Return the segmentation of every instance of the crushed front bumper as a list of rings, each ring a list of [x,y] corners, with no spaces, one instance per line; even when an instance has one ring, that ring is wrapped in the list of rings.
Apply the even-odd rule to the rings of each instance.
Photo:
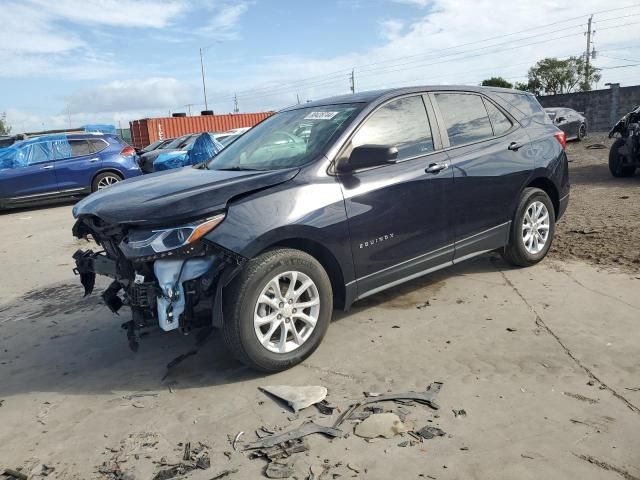
[[[158,326],[165,331],[180,329],[186,333],[197,327],[222,326],[222,290],[240,269],[245,259],[214,244],[203,244],[189,251],[172,257],[127,259],[117,247],[117,239],[108,239],[93,235],[97,243],[104,247],[105,251],[79,250],[73,255],[76,265],[73,272],[78,275],[87,295],[91,294],[95,286],[96,274],[108,277],[113,280],[102,294],[103,301],[112,312],[118,314],[123,307],[130,307],[133,318],[122,325],[128,334],[130,345],[135,351],[138,345],[138,330]]]

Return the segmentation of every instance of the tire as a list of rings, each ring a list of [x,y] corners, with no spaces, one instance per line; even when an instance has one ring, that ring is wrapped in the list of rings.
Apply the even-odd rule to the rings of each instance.
[[[254,369],[265,372],[275,372],[287,369],[303,361],[318,347],[326,332],[331,321],[333,306],[333,294],[330,280],[325,270],[315,258],[299,250],[283,248],[278,248],[264,253],[250,260],[245,267],[224,291],[223,298],[223,311],[224,315],[223,336],[225,344],[234,357]],[[284,295],[284,301],[278,304],[273,286],[272,279],[295,271],[297,278],[296,285],[299,290],[307,280],[311,280],[316,290],[311,287],[302,294],[300,302],[287,306],[289,294],[289,284],[283,291],[281,282],[291,281],[291,277],[281,276],[277,286]],[[308,317],[316,316],[315,328],[305,331],[309,324],[299,319],[300,313],[292,313],[291,308],[306,302],[313,303],[316,297],[318,301],[318,311],[313,306],[299,310]],[[285,348],[295,348],[291,351],[273,351],[274,348],[282,348],[282,326],[286,326]],[[276,316],[275,320],[263,326],[256,327],[256,319]],[[269,303],[258,301],[266,297],[275,304],[273,308]],[[268,337],[270,329],[275,325],[281,325]],[[294,336],[291,327],[297,330],[298,342]],[[263,336],[262,341],[258,338],[258,329]],[[298,340],[308,334],[304,342]],[[270,339],[281,339],[277,342],[271,342]]]
[[[609,169],[611,173],[614,177],[632,177],[635,171],[635,167],[631,166],[623,167],[623,162],[624,158],[618,151],[619,148],[624,145],[624,139],[620,138],[615,140],[610,149],[609,156]]]
[[[521,267],[531,266],[541,261],[547,254],[553,240],[555,229],[555,211],[552,203],[546,192],[537,188],[526,188],[522,194],[511,225],[509,243],[503,251],[502,256],[510,264]],[[524,236],[526,232],[534,232],[533,228],[527,230],[524,225],[527,213],[531,214],[535,205],[544,214],[544,210],[539,208],[541,203],[544,207],[548,217],[546,227],[547,232],[542,246],[539,251],[535,251],[534,243],[526,244]],[[540,236],[544,236],[544,221],[539,218],[539,227],[535,227],[535,231],[539,232]],[[536,239],[535,248],[540,246]]]
[[[581,123],[578,128],[577,135],[576,137],[577,141],[582,141],[587,135],[586,123]]]
[[[92,192],[95,192],[101,189],[123,180],[123,178],[121,174],[114,172],[109,171],[107,172],[103,172],[97,175],[94,179],[92,183]]]

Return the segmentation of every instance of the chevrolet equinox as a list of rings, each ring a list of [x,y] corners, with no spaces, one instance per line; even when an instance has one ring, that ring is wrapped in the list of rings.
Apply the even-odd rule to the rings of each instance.
[[[76,269],[87,295],[93,290],[96,273],[111,277],[112,282],[101,296],[114,313],[124,306],[131,309],[132,319],[123,325],[134,350],[141,330],[158,324],[164,331],[219,328],[231,353],[246,364],[263,371],[280,371],[301,362],[317,348],[329,326],[334,306],[347,310],[353,302],[398,284],[489,251],[499,250],[507,261],[518,266],[531,266],[545,257],[552,242],[555,224],[568,205],[569,185],[564,133],[556,128],[532,94],[500,88],[437,86],[383,90],[336,97],[283,109],[236,139],[213,159],[195,166],[131,179],[90,195],[75,206],[73,234],[79,238],[92,237],[102,249],[75,252]]]

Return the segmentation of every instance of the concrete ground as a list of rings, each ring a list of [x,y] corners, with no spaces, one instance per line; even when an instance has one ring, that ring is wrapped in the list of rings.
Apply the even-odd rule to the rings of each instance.
[[[405,447],[397,446],[411,436],[367,442],[353,434],[350,421],[342,425],[348,438],[309,437],[310,451],[293,455],[296,478],[306,479],[311,466],[325,472],[321,478],[412,479],[640,479],[640,327],[640,274],[631,259],[620,268],[595,264],[573,252],[569,261],[557,251],[542,263],[529,269],[511,269],[495,253],[386,291],[359,303],[347,314],[338,312],[319,350],[299,367],[271,376],[258,375],[230,358],[218,336],[165,375],[167,362],[191,349],[196,338],[156,332],[144,338],[138,353],[130,352],[119,324],[129,318],[113,316],[95,295],[82,299],[82,289],[71,272],[71,255],[80,244],[71,238],[71,206],[66,205],[0,214],[0,468],[20,468],[34,479],[42,476],[44,464],[55,469],[47,477],[63,479],[151,478],[162,468],[158,462],[175,463],[181,459],[184,442],[207,444],[212,467],[192,472],[184,478],[210,480],[223,470],[239,470],[225,478],[262,478],[265,462],[232,450],[229,439],[244,430],[243,441],[256,439],[254,431],[264,424],[289,430],[311,417],[324,426],[334,422],[311,407],[296,415],[257,389],[263,385],[325,385],[329,391],[328,399],[343,410],[366,392],[422,390],[433,381],[443,382],[436,411],[422,405],[408,406],[405,422],[417,430],[426,425],[440,426],[447,435]],[[115,465],[128,475],[105,473]],[[468,415],[456,418],[451,410],[464,409]],[[627,185],[640,189],[638,176]],[[384,407],[399,410],[393,402]]]

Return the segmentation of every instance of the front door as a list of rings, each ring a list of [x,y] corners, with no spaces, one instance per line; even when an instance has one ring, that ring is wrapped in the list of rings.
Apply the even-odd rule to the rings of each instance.
[[[36,200],[40,197],[44,198],[58,192],[53,159],[50,142],[44,141],[25,145],[17,151],[13,157],[13,167],[0,170],[0,194],[5,198],[15,202]]]
[[[440,150],[439,135],[434,141],[427,111],[431,106],[427,97],[413,95],[391,100],[373,112],[356,131],[342,157],[347,157],[353,148],[362,145],[384,145],[397,147],[399,153],[396,163],[340,175],[339,179],[342,187],[349,224],[351,246],[357,280],[358,299],[451,262],[453,257],[453,236],[448,209],[447,195],[452,183],[452,172],[447,163],[447,155]]]

